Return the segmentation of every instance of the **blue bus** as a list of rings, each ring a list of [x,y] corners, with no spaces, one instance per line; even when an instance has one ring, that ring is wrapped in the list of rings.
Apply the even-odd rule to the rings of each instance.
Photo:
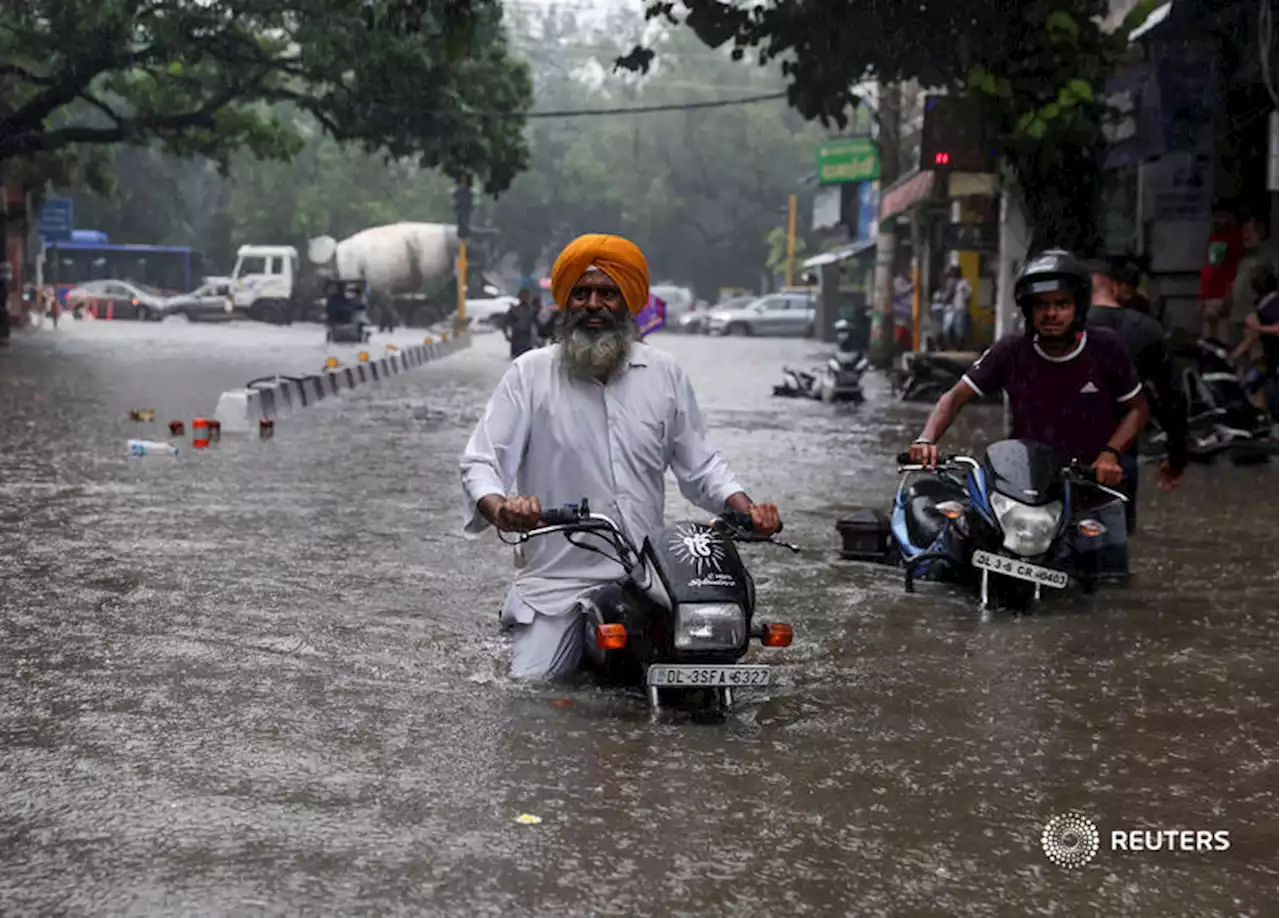
[[[202,277],[201,253],[188,247],[122,244],[111,244],[104,232],[91,230],[75,230],[70,241],[51,243],[45,249],[44,282],[55,284],[59,302],[65,301],[66,293],[78,285],[92,280],[119,280],[145,284],[166,293],[186,293],[198,286]]]

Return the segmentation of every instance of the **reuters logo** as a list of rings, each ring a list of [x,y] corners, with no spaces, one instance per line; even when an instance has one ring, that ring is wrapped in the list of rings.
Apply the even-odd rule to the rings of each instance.
[[[1045,854],[1052,863],[1067,869],[1079,868],[1090,862],[1098,852],[1100,845],[1099,832],[1094,822],[1076,810],[1052,817],[1041,834],[1041,844]]]

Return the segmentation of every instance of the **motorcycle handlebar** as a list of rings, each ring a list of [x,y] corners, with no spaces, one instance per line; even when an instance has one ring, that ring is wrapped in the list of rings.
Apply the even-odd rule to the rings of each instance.
[[[959,458],[957,455],[947,454],[940,454],[938,458],[938,466],[953,464]],[[906,465],[915,464],[909,452],[902,452],[897,455],[896,460],[898,465]]]
[[[1074,464],[1067,467],[1069,473],[1078,477],[1084,481],[1091,484],[1097,484],[1097,478],[1096,471],[1090,467],[1077,464]]]
[[[740,541],[768,541],[771,536],[757,536],[753,534],[754,525],[750,514],[736,511],[726,511],[718,516],[715,521],[719,528],[727,530],[732,537]],[[784,530],[781,521],[779,521],[778,533]]]
[[[579,521],[581,517],[577,510],[569,508],[548,508],[541,511],[541,522],[546,526],[570,525]]]

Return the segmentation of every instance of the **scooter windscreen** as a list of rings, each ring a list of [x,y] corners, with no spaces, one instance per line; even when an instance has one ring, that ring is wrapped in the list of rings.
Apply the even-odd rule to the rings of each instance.
[[[1006,496],[1028,506],[1037,506],[1061,500],[1063,492],[1061,473],[1063,465],[1055,450],[1043,444],[1026,440],[1004,440],[995,442],[987,448],[984,459],[989,485],[992,491]]]

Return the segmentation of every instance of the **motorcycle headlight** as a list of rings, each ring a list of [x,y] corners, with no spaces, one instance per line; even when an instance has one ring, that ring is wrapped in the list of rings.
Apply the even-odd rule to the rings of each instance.
[[[1043,506],[1033,507],[1022,504],[1004,495],[992,492],[991,504],[1004,535],[1003,547],[1016,554],[1025,557],[1040,555],[1047,551],[1059,526],[1063,511],[1062,501],[1056,501]]]
[[[674,645],[677,650],[726,650],[738,647],[746,642],[746,622],[742,607],[733,603],[698,603],[694,604],[679,604],[676,609]]]

